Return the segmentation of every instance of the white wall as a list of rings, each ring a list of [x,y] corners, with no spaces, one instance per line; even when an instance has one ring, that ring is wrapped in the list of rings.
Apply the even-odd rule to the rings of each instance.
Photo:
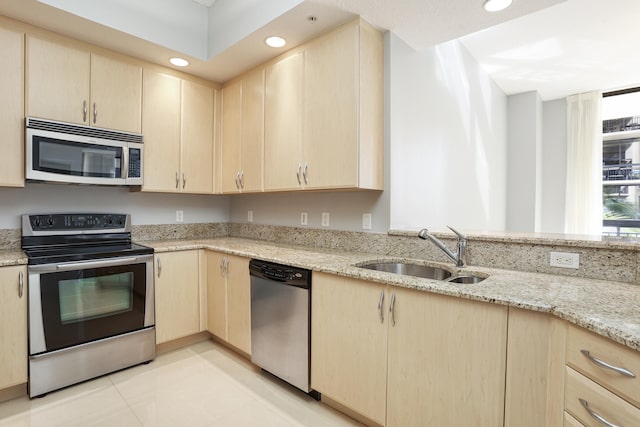
[[[543,197],[542,202],[542,224],[541,231],[545,233],[564,233],[565,192],[567,153],[566,100],[562,99],[544,102],[543,105],[542,172]]]
[[[507,98],[459,42],[453,41],[419,52],[413,50],[395,35],[390,35],[390,95],[391,205],[390,224],[392,229],[418,229],[424,227],[436,230],[443,229],[448,225],[469,230],[504,230],[506,223],[506,140]]]
[[[229,201],[227,196],[140,193],[130,192],[125,188],[27,183],[25,188],[0,188],[0,229],[20,229],[19,215],[29,213],[70,212],[106,212],[131,213],[133,225],[152,224],[176,224],[176,210],[184,210],[184,223],[228,222],[229,216]]]

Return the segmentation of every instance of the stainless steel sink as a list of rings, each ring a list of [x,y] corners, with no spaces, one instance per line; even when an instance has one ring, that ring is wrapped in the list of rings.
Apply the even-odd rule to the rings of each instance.
[[[451,278],[450,277],[447,281],[451,283],[464,284],[475,284],[485,280],[485,277],[481,277],[473,275],[466,275],[462,276],[458,276]]]
[[[358,267],[374,270],[388,272],[397,274],[406,275],[437,280],[445,280],[451,276],[451,272],[442,268],[425,265],[399,262],[377,262],[368,264],[358,265]]]

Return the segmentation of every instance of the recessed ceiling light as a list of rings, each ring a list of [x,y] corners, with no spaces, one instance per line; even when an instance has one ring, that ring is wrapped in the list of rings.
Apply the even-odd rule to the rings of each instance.
[[[265,43],[269,46],[271,47],[278,48],[285,46],[286,42],[287,41],[283,38],[278,36],[270,36],[265,39]]]
[[[189,65],[189,62],[185,59],[177,57],[170,58],[170,63],[176,66],[183,67],[185,67]]]
[[[512,1],[513,0],[486,0],[483,4],[484,9],[489,12],[496,12],[505,9],[511,5]]]

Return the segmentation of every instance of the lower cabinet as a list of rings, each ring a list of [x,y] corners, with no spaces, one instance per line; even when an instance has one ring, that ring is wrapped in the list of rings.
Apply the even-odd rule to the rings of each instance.
[[[247,354],[251,354],[251,325],[249,259],[236,256],[207,251],[207,329],[213,334]]]
[[[395,426],[456,425],[497,426],[503,424],[506,362],[507,307],[372,283],[314,272],[312,302],[312,387],[331,399],[380,425]]]
[[[200,332],[200,315],[199,250],[194,250],[161,253],[155,254],[155,282],[156,304],[155,308],[156,322],[156,343],[159,344],[180,338]]]
[[[26,383],[28,379],[27,367],[28,363],[27,332],[27,271],[26,266],[0,267],[0,390],[6,388]]]

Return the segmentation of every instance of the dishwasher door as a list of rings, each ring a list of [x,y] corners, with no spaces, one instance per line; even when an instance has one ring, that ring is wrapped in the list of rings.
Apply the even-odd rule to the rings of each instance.
[[[257,260],[250,260],[251,297],[251,360],[255,364],[307,393],[311,392],[310,385],[310,303],[311,271]]]

